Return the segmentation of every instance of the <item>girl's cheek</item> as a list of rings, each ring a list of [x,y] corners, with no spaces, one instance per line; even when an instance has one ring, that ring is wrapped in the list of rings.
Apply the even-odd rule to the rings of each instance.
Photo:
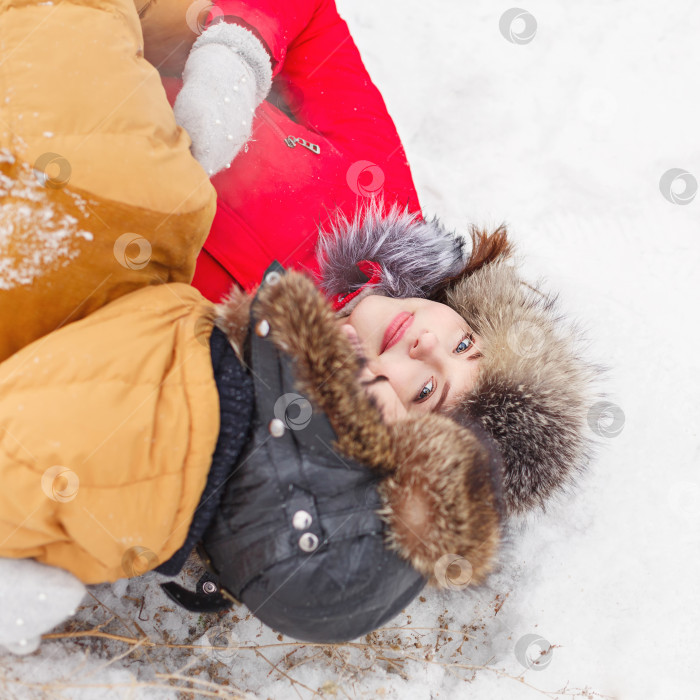
[[[408,412],[403,404],[388,382],[380,382],[366,387],[367,392],[375,398],[382,414],[383,419],[385,423],[390,424],[404,420],[408,418]]]
[[[375,399],[380,410],[385,423],[390,424],[405,420],[408,416],[408,412],[403,403],[392,387],[389,381],[381,381],[370,384],[377,376],[366,364],[360,372],[359,380],[367,393]],[[354,347],[357,336],[352,327],[348,324],[341,327],[343,331]]]

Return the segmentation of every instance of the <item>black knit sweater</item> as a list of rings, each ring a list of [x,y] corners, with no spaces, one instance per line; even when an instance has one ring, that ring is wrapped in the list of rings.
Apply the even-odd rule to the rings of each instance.
[[[214,328],[210,342],[213,371],[219,396],[220,412],[220,431],[206,485],[192,520],[187,537],[183,545],[172,557],[157,568],[158,573],[171,576],[177,574],[213,519],[221,500],[226,482],[250,433],[254,403],[253,381],[236,356],[226,336],[218,328]]]

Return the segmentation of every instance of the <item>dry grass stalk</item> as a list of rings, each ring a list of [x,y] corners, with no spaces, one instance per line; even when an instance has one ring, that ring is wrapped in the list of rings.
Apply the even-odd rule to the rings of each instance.
[[[463,663],[463,646],[485,629],[474,625],[453,629],[448,626],[446,613],[438,617],[440,627],[413,627],[409,615],[407,625],[386,627],[367,635],[360,641],[332,645],[287,641],[279,634],[276,643],[230,643],[226,645],[181,643],[170,640],[167,630],[155,628],[164,638],[157,640],[148,635],[134,619],[125,619],[93,595],[93,599],[109,616],[103,621],[84,629],[77,629],[75,619],[65,625],[63,629],[43,636],[44,642],[67,644],[85,650],[83,667],[97,656],[107,657],[104,663],[86,673],[76,668],[69,679],[57,679],[47,683],[29,682],[3,673],[5,664],[0,660],[0,690],[3,698],[72,698],[72,691],[102,688],[144,694],[156,689],[175,692],[179,700],[198,698],[216,698],[222,700],[242,700],[254,697],[250,690],[235,686],[232,680],[230,657],[223,663],[217,658],[216,651],[237,656],[250,654],[270,668],[268,672],[289,685],[299,699],[318,697],[360,698],[365,691],[356,685],[371,679],[371,674],[379,668],[408,682],[418,665],[441,666],[447,673],[465,683],[472,681],[478,673],[490,673],[527,687],[548,698],[577,697],[593,700],[607,697],[587,688],[563,688],[556,691],[546,691],[527,682],[523,674],[515,675],[493,665]],[[84,683],[110,666],[128,669],[140,667],[150,671],[150,678],[122,684]],[[331,678],[314,688],[295,677],[302,666],[321,671]],[[230,615],[214,621],[209,631],[226,620],[227,628],[248,621]],[[119,662],[130,656],[134,662],[131,667],[119,666]],[[151,610],[152,623],[157,624],[159,612]],[[135,605],[142,604],[143,598],[133,598]],[[208,630],[204,628],[196,631],[200,637]],[[252,665],[246,661],[242,668],[250,670]],[[254,667],[255,677],[263,677]],[[181,661],[180,669],[171,667]],[[23,691],[13,695],[12,688]]]

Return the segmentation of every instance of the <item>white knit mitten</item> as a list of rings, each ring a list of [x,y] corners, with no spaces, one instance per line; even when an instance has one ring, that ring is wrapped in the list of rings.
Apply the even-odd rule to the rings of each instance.
[[[0,558],[0,654],[4,647],[17,654],[31,653],[39,646],[41,635],[72,616],[86,593],[86,588],[75,576],[59,568],[42,564],[30,559],[12,559]]]
[[[193,45],[183,71],[183,86],[174,104],[175,121],[190,134],[193,155],[210,176],[228,166],[251,135],[251,124],[254,111],[270,90],[272,75],[270,56],[260,41],[253,33],[241,26],[222,22],[211,26],[203,32]]]

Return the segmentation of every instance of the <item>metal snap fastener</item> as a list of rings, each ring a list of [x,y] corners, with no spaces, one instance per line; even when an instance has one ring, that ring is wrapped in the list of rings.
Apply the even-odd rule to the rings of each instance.
[[[273,286],[279,283],[281,279],[281,274],[275,271],[271,271],[265,278],[265,281],[267,285]]]
[[[303,510],[299,510],[293,515],[292,524],[295,529],[300,530],[305,530],[309,528],[312,522],[312,516],[307,512]]]
[[[274,437],[278,438],[283,436],[285,431],[285,425],[283,421],[279,419],[275,418],[270,421],[268,427],[270,434]]]
[[[260,337],[265,337],[268,335],[270,328],[269,322],[266,320],[262,320],[256,325],[255,330],[256,334]]]
[[[211,594],[217,591],[217,587],[215,583],[211,581],[205,581],[202,586],[202,589],[205,594]]]
[[[315,534],[307,532],[300,537],[298,543],[301,550],[305,552],[312,552],[316,550],[319,544],[318,538]]]

